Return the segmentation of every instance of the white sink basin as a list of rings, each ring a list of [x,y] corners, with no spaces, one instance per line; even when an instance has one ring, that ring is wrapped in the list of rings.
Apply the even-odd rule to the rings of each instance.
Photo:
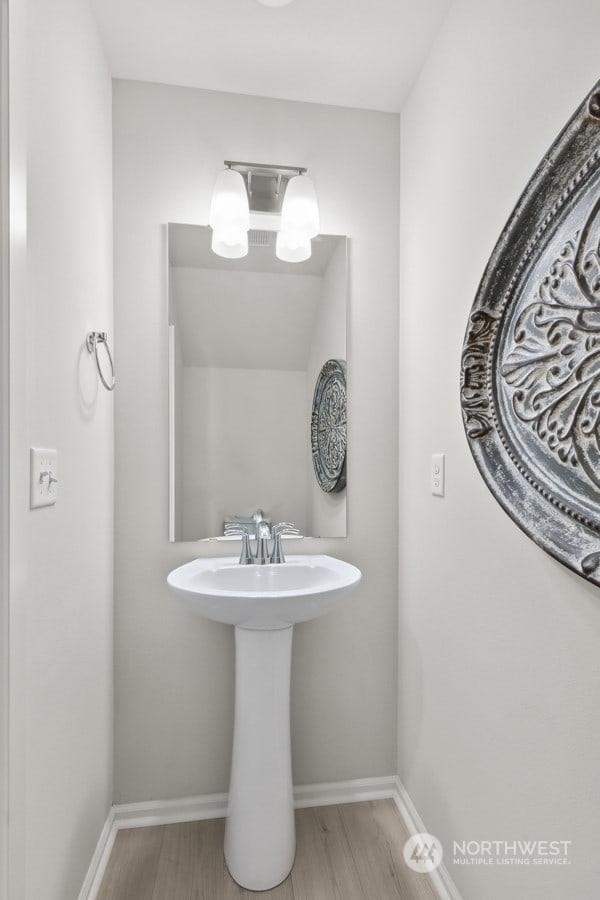
[[[297,555],[280,564],[241,565],[233,558],[196,559],[172,571],[167,578],[169,586],[188,609],[201,616],[235,626],[236,663],[235,668],[235,711],[231,774],[224,848],[226,863],[237,884],[252,891],[269,890],[284,880],[292,868],[295,854],[295,840],[289,710],[292,637],[294,624],[323,615],[359,583],[362,574],[355,566],[325,555]]]
[[[250,629],[279,629],[317,617],[325,613],[358,584],[361,578],[360,570],[348,563],[325,555],[300,555],[291,557],[284,563],[263,565],[241,565],[233,558],[200,558],[183,565],[170,573],[166,581],[188,609],[205,618]]]

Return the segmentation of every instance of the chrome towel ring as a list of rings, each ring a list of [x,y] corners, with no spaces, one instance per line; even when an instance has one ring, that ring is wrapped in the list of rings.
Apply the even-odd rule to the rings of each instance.
[[[94,353],[98,372],[101,382],[108,391],[114,390],[116,380],[115,378],[113,361],[107,341],[107,334],[104,332],[91,332],[86,335],[86,346],[89,353]],[[103,343],[110,366],[110,380],[106,379],[103,373],[98,356],[98,345]]]

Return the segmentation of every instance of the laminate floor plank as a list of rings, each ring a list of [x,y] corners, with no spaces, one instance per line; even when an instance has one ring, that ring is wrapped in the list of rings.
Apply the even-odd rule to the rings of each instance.
[[[149,826],[149,827],[120,830],[117,834],[97,900],[150,900],[154,889],[161,848],[166,826]]]
[[[235,883],[226,868],[223,851],[225,820],[219,819],[125,830],[118,833],[97,900],[259,900],[380,900],[438,900],[428,877],[412,872],[403,861],[403,849],[408,833],[392,799],[296,810],[297,852],[291,875],[281,884],[271,890],[258,893],[244,889]]]
[[[232,879],[226,867],[223,850],[225,819],[176,824],[167,828],[160,854],[155,886],[151,900],[239,900],[249,900],[253,894],[240,886]],[[261,892],[261,897],[277,900],[294,900],[290,879],[271,890]]]
[[[212,896],[217,900],[250,900],[252,895],[233,880],[226,867],[223,848],[225,832],[225,819],[219,819],[201,823],[203,829],[210,825],[211,834],[210,857],[210,864],[205,872],[203,884],[203,892],[198,899],[207,900]]]
[[[392,799],[341,805],[339,809],[352,851],[357,871],[366,896],[376,897],[380,900],[429,900],[436,897],[435,893],[430,893],[431,884],[428,877],[413,872],[407,867],[403,858],[403,846],[409,835]]]
[[[176,823],[166,829],[158,863],[156,879],[151,900],[197,900],[202,897],[202,882],[205,876],[209,879],[212,872],[210,864],[210,848],[211,832],[203,822]]]
[[[402,819],[394,801],[390,799],[379,802],[372,807],[372,813],[377,819],[384,834],[388,836],[398,834],[398,840],[393,842],[390,848],[390,860],[395,869],[399,883],[405,883],[409,889],[407,896],[411,900],[439,900],[438,894],[434,889],[430,879],[422,874],[413,871],[405,863],[403,856],[404,843],[410,836]]]
[[[291,875],[292,884],[294,889],[294,900],[366,900],[359,879],[340,815],[338,806],[324,806],[296,811],[297,847],[296,859]]]

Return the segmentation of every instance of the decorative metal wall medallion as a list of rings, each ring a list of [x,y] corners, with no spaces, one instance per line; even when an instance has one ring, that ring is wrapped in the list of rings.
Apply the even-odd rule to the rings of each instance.
[[[491,492],[518,525],[547,552],[585,578],[600,586],[600,81],[555,141],[534,174],[503,231],[489,261],[471,311],[462,354],[461,403],[466,434],[476,463]]]
[[[322,490],[326,492],[339,492],[346,487],[346,455],[347,433],[346,404],[346,362],[342,360],[330,359],[323,366],[317,379],[313,399],[311,426],[312,459],[317,480]]]

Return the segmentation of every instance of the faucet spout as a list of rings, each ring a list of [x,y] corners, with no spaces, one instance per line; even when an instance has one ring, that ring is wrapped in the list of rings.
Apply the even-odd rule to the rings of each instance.
[[[269,545],[268,545],[271,535],[269,525],[263,520],[256,523],[256,552],[254,556],[254,563],[258,565],[263,565],[269,563],[270,559]]]

